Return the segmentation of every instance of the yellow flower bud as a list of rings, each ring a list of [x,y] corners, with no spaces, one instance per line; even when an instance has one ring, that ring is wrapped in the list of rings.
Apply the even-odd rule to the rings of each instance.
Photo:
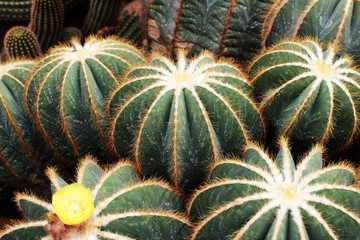
[[[94,204],[92,200],[92,194],[90,190],[82,185],[78,183],[73,183],[62,188],[58,191],[53,194],[52,199],[52,204],[55,212],[59,218],[64,224],[69,225],[73,225],[78,224],[88,219],[91,215],[94,209]]]

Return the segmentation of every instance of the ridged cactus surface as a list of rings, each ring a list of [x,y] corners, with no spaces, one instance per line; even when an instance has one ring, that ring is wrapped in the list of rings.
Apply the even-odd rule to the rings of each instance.
[[[13,59],[20,58],[38,58],[41,54],[41,49],[39,44],[35,35],[29,28],[21,26],[15,26],[8,30],[4,38],[4,48],[9,59]]]
[[[41,47],[42,51],[45,51],[55,44],[60,41],[63,33],[63,30],[65,14],[64,6],[62,0],[33,0],[31,11],[31,16],[29,26],[28,26],[35,34]]]
[[[311,37],[319,39],[322,43],[332,43],[338,46],[348,55],[352,56],[358,64],[360,61],[360,0],[277,0],[270,6],[264,14],[264,27],[262,33],[262,39],[267,46],[280,40],[298,37]]]
[[[28,22],[30,19],[30,11],[34,0],[0,0],[0,20],[3,22]],[[78,6],[84,3],[84,0],[63,0],[63,2],[65,6],[68,10]]]
[[[91,37],[82,46],[77,40],[73,40],[69,45],[62,45],[54,48],[41,60],[32,73],[27,87],[26,98],[27,107],[37,127],[56,154],[74,166],[72,160],[90,153],[106,162],[110,159],[110,155],[105,146],[104,127],[104,102],[110,92],[117,84],[124,72],[128,70],[130,66],[144,62],[141,52],[132,46],[113,38],[99,39]]]
[[[82,31],[85,36],[87,36],[91,34],[95,34],[100,28],[106,25],[113,23],[118,13],[122,1],[116,0],[89,0],[89,8],[82,27]]]
[[[292,239],[307,240],[351,240],[360,239],[360,189],[354,186],[354,170],[349,166],[343,163],[323,168],[322,147],[318,145],[305,155],[301,162],[295,166],[287,141],[282,138],[280,142],[280,149],[277,155],[276,159],[272,159],[265,151],[258,146],[253,144],[248,145],[242,159],[225,159],[216,163],[212,171],[209,183],[205,185],[195,193],[189,205],[190,216],[196,223],[190,239],[202,239],[210,240],[214,239],[269,240],[288,240]]]
[[[33,61],[22,60],[0,64],[0,183],[5,183],[21,187],[29,183],[41,183],[41,168],[48,163],[41,162],[46,156],[46,151],[39,146],[39,140],[31,121],[25,114],[23,97],[25,90],[26,81],[30,73],[37,63]],[[45,159],[45,161],[51,162],[51,159]],[[39,153],[43,154],[43,157],[39,156]]]
[[[127,75],[127,81],[117,87],[110,97],[108,109],[110,114],[109,145],[121,156],[133,156],[136,162],[146,176],[161,176],[186,191],[201,183],[206,178],[210,164],[222,154],[240,154],[242,147],[249,141],[253,140],[262,142],[264,137],[264,129],[262,120],[254,100],[254,91],[236,66],[225,60],[215,61],[212,54],[205,52],[190,60],[186,60],[186,52],[180,50],[177,56],[177,63],[160,54],[154,54],[150,64],[133,68]]]
[[[271,129],[275,132],[275,136],[288,136],[294,144],[294,150],[300,152],[317,142],[321,142],[327,145],[330,150],[338,149],[349,144],[357,135],[359,125],[360,75],[356,68],[352,66],[352,61],[345,57],[339,58],[334,46],[324,48],[316,42],[311,40],[305,40],[297,42],[283,42],[270,49],[256,59],[250,69],[250,77],[261,96],[261,110],[268,122]]]
[[[270,1],[258,0],[217,0],[213,1],[203,0],[145,0],[141,12],[143,26],[142,26],[144,37],[150,48],[158,50],[160,49],[168,54],[175,54],[177,48],[189,48],[193,54],[199,54],[203,49],[210,50],[219,56],[226,56],[235,57],[242,61],[248,60],[261,49],[261,33],[264,11],[271,5]]]
[[[131,164],[122,162],[103,170],[97,164],[90,156],[82,160],[77,172],[77,183],[69,185],[58,175],[55,169],[48,169],[47,174],[51,181],[51,187],[54,195],[52,204],[27,194],[17,194],[16,200],[25,217],[26,221],[7,226],[0,233],[0,240],[12,240],[16,239],[29,240],[41,239],[46,240],[56,239],[71,240],[122,239],[126,240],[145,239],[149,240],[158,239],[176,240],[175,239],[186,239],[191,224],[183,215],[184,206],[182,200],[166,183],[155,180],[142,181]],[[84,204],[88,190],[91,194],[89,200],[93,201],[94,208],[90,217],[79,224],[67,225],[60,221],[58,217],[65,216],[75,218],[87,210],[88,204]],[[62,196],[58,195],[64,188],[68,188],[67,193],[61,192]],[[85,199],[81,202],[77,202],[77,198]],[[60,210],[58,204],[63,205]],[[59,200],[64,202],[54,203]],[[77,184],[76,189],[72,186]],[[54,198],[57,193],[57,199]]]

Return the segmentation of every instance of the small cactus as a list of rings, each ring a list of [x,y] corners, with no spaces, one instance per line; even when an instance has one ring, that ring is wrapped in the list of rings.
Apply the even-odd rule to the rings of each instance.
[[[189,204],[190,217],[196,222],[190,239],[199,239],[210,240],[214,239],[259,240],[267,239],[276,240],[288,240],[292,239],[307,240],[349,240],[360,239],[360,189],[354,186],[354,170],[349,166],[343,163],[323,168],[322,151],[322,145],[317,145],[307,154],[297,166],[294,164],[287,141],[281,137],[280,144],[280,149],[274,161],[265,151],[255,144],[248,144],[242,159],[225,159],[216,163],[213,167],[209,182],[196,192]]]
[[[31,9],[31,13],[30,22],[28,26],[35,34],[41,47],[42,51],[47,51],[48,49],[59,41],[60,41],[63,33],[64,20],[64,16],[65,12],[64,7],[62,0],[33,0]]]
[[[325,47],[312,40],[303,40],[299,42],[285,41],[271,48],[254,61],[250,69],[250,77],[255,87],[261,95],[262,102],[260,107],[262,112],[277,136],[288,136],[294,144],[294,152],[302,152],[307,150],[314,144],[318,142],[324,143],[329,149],[336,150],[348,145],[356,138],[359,127],[359,120],[360,74],[352,64],[351,59],[346,57],[339,58],[334,46]]]
[[[84,45],[80,44],[78,40],[73,39],[69,45],[60,45],[50,50],[48,55],[42,58],[32,73],[27,86],[26,97],[26,104],[30,114],[39,131],[44,137],[49,145],[57,155],[74,166],[73,159],[80,158],[87,154],[91,154],[105,161],[112,159],[105,145],[104,127],[104,103],[112,89],[122,80],[122,76],[132,65],[144,63],[142,53],[132,46],[112,37],[101,39],[91,37],[86,40]]]
[[[82,33],[86,36],[91,34],[95,34],[98,30],[106,25],[113,24],[111,23],[115,20],[118,13],[121,1],[117,0],[90,0],[89,9],[84,21],[82,28]]]
[[[204,52],[189,62],[186,58],[186,52],[180,49],[177,63],[160,54],[154,54],[150,65],[135,67],[127,75],[127,81],[117,87],[109,97],[108,108],[110,121],[109,138],[109,146],[121,156],[128,156],[132,155],[145,176],[162,176],[186,192],[193,188],[205,180],[210,164],[222,154],[240,154],[242,147],[249,141],[253,140],[262,142],[264,137],[264,128],[262,119],[254,102],[254,91],[237,67],[230,62],[225,60],[215,61],[213,55],[208,52]]]
[[[184,203],[178,194],[174,192],[168,184],[162,181],[152,180],[141,181],[133,166],[125,162],[121,162],[104,170],[99,167],[94,159],[88,156],[82,160],[78,169],[76,182],[69,185],[61,179],[54,168],[48,169],[47,174],[51,182],[51,188],[53,193],[52,204],[28,194],[17,194],[16,201],[22,211],[27,222],[19,222],[13,225],[7,225],[0,233],[0,240],[20,239],[24,240],[45,239],[82,240],[119,239],[129,240],[142,239],[148,240],[159,239],[173,240],[186,238],[191,225],[183,213],[184,209]]]
[[[35,35],[29,28],[21,26],[15,26],[8,30],[5,36],[4,41],[4,45],[7,56],[11,59],[22,58],[38,58],[41,54],[41,49],[39,44]]]

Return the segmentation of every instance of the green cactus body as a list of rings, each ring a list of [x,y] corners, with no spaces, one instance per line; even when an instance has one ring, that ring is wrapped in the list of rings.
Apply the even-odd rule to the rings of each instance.
[[[86,157],[81,163],[78,169],[76,181],[86,188],[91,190],[92,198],[95,207],[90,218],[77,225],[64,225],[54,214],[54,205],[28,194],[17,194],[16,200],[25,217],[26,221],[11,226],[7,226],[0,233],[0,240],[20,239],[24,240],[45,239],[81,240],[120,239],[129,240],[142,239],[146,240],[161,239],[185,239],[189,233],[190,223],[183,215],[184,204],[181,198],[171,188],[167,183],[155,180],[142,181],[130,163],[121,162],[104,171],[99,167],[94,159]],[[68,184],[60,178],[54,169],[48,169],[47,174],[50,179],[53,194]],[[74,192],[74,197],[78,193]],[[71,206],[71,202],[67,203]]]
[[[126,10],[122,15],[122,16],[114,25],[115,30],[114,28],[113,34],[121,38],[130,40],[135,43],[139,41],[140,39],[141,32],[140,23],[140,19],[134,12],[129,14]]]
[[[1,21],[21,22],[25,22],[29,20],[30,18],[30,10],[32,2],[32,0],[15,0],[17,1],[12,0],[2,1],[4,0],[0,1],[0,17]]]
[[[19,186],[23,186],[29,182],[38,183],[41,181],[41,168],[42,163],[36,152],[36,147],[39,141],[35,133],[35,129],[30,120],[25,114],[23,96],[25,89],[25,82],[37,62],[21,60],[2,64],[0,67],[0,182],[5,182],[11,185]],[[41,151],[43,152],[45,156],[45,151]]]
[[[263,141],[264,133],[263,122],[255,104],[252,100],[254,96],[253,90],[236,67],[230,63],[225,61],[215,62],[214,57],[206,52],[188,62],[184,51],[179,51],[177,65],[172,60],[155,53],[149,66],[140,66],[133,69],[127,75],[128,81],[118,87],[109,98],[109,114],[111,119],[109,133],[110,145],[121,156],[132,154],[145,176],[161,176],[186,191],[203,182],[207,175],[210,164],[221,154],[239,154],[242,146],[250,140]]]
[[[34,0],[31,9],[31,14],[29,26],[28,26],[35,34],[41,47],[42,51],[45,51],[59,41],[60,41],[63,33],[64,19],[64,6],[62,0]]]
[[[265,15],[264,27],[262,33],[263,42],[268,46],[283,39],[289,39],[297,37],[313,37],[324,43],[332,43],[337,46],[340,46],[342,51],[354,58],[358,64],[360,60],[360,37],[359,33],[360,27],[360,0],[279,0],[274,3],[272,7],[268,8],[268,12]]]
[[[197,191],[190,202],[189,207],[190,216],[196,222],[191,239],[204,239],[208,240],[217,239],[268,240],[288,240],[292,239],[307,240],[356,240],[360,239],[360,189],[354,186],[354,170],[345,164],[340,164],[322,168],[322,147],[318,144],[307,154],[297,166],[294,164],[287,141],[282,138],[280,142],[280,149],[274,162],[265,151],[256,145],[251,144],[247,147],[242,160],[234,159],[226,159],[215,164],[211,174],[209,183]]]
[[[12,59],[19,58],[35,58],[41,56],[41,49],[36,37],[34,33],[28,28],[21,26],[15,26],[8,30],[5,36],[4,41],[4,45],[6,52],[7,56]]]
[[[332,150],[338,149],[349,144],[355,138],[359,125],[359,111],[360,75],[355,68],[351,66],[351,60],[345,57],[341,58],[336,57],[337,53],[332,46],[325,50],[315,41],[305,40],[300,42],[283,42],[270,49],[254,61],[250,69],[250,77],[262,98],[261,110],[275,132],[275,136],[288,136],[294,144],[294,151],[299,152],[309,149],[311,145],[319,141],[325,144]]]
[[[120,7],[121,1],[117,0],[90,0],[89,9],[84,21],[82,29],[82,33],[86,36],[91,34],[95,34],[98,30],[106,25],[112,24],[112,23],[116,18]]]
[[[28,22],[30,19],[30,12],[33,1],[34,0],[0,0],[0,21],[3,22]],[[83,0],[63,0],[63,2],[67,10],[80,5],[85,1]]]
[[[113,38],[97,39],[92,37],[86,40],[83,46],[74,39],[71,44],[55,47],[41,60],[32,74],[27,87],[26,98],[26,103],[33,120],[44,137],[56,154],[66,160],[72,161],[75,157],[80,157],[90,153],[106,161],[111,159],[105,145],[104,128],[104,102],[110,92],[121,78],[123,73],[128,70],[131,65],[144,63],[142,53],[132,46]]]

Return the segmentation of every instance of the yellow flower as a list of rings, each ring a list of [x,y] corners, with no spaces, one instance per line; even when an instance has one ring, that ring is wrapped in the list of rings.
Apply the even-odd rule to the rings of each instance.
[[[78,224],[88,219],[91,215],[94,209],[94,204],[92,200],[92,194],[90,190],[82,185],[78,183],[73,183],[62,188],[52,195],[52,204],[55,212],[59,218],[64,224],[71,225]]]

